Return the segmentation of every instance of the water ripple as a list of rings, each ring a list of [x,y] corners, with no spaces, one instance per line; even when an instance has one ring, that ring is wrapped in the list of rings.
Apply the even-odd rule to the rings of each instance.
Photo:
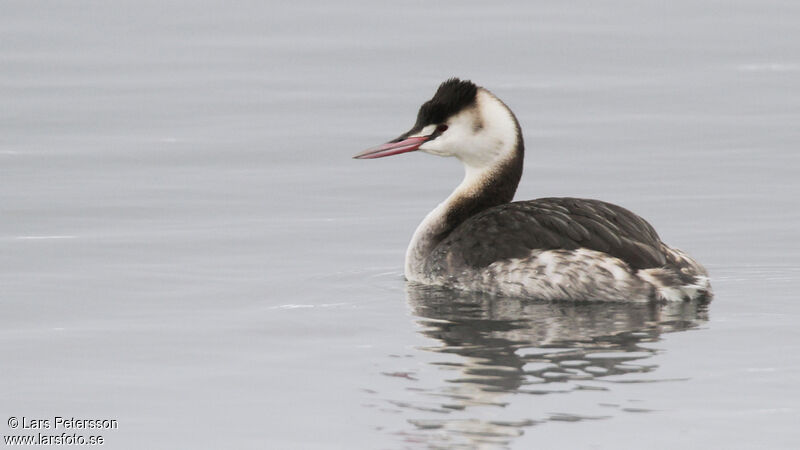
[[[680,381],[685,379],[653,377],[659,366],[647,360],[663,351],[653,346],[662,334],[692,329],[708,320],[706,303],[652,304],[629,304],[557,303],[498,298],[409,285],[407,289],[407,300],[422,334],[438,344],[418,348],[424,354],[435,358],[413,370],[383,370],[382,374],[414,385],[406,389],[402,400],[387,397],[383,399],[391,413],[403,415],[412,429],[386,430],[409,442],[423,443],[430,448],[505,447],[531,427],[553,422],[576,422],[611,419],[615,414],[652,412],[641,405],[597,403],[604,414],[589,414],[535,408],[534,398],[543,399],[553,396],[589,396],[601,394],[623,384]],[[436,355],[447,356],[446,360],[437,360]],[[524,410],[522,415],[509,412]]]

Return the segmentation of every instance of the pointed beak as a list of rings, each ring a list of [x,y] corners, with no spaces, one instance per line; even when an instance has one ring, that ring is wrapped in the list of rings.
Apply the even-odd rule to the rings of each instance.
[[[430,140],[431,136],[419,136],[407,137],[404,135],[396,139],[386,143],[366,150],[354,156],[353,159],[372,159],[395,155],[416,150],[427,141]]]

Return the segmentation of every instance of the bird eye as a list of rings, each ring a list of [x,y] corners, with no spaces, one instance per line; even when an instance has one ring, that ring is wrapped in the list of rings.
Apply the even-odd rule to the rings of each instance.
[[[436,129],[437,132],[441,133],[447,130],[448,129],[448,125],[444,124],[439,124]]]

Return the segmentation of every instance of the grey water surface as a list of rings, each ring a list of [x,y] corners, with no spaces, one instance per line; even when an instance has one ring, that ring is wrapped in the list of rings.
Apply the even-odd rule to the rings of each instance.
[[[143,449],[659,448],[800,449],[800,240],[800,3],[794,1],[422,2],[25,1],[5,0],[0,5],[0,428],[3,436],[37,432],[10,428],[8,418],[112,418],[119,429],[79,433],[104,435],[106,448]],[[461,179],[459,163],[416,153],[373,161],[353,161],[352,154],[404,132],[440,82],[456,74],[489,88],[515,111],[523,127],[528,155],[517,200],[556,195],[598,198],[625,206],[650,220],[666,242],[688,251],[709,268],[716,296],[710,304],[569,304],[490,298],[406,285],[402,273],[405,248],[417,224]]]

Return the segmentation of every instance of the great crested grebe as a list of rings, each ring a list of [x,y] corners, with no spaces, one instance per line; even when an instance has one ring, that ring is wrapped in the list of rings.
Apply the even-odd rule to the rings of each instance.
[[[593,301],[638,301],[661,300],[674,301],[712,297],[707,271],[688,255],[663,243],[651,225],[635,214],[619,206],[597,200],[573,198],[549,198],[512,202],[523,170],[524,145],[519,123],[509,108],[489,91],[470,82],[452,78],[442,83],[433,98],[421,105],[413,128],[390,142],[367,150],[353,157],[359,159],[372,159],[418,150],[439,156],[454,156],[465,165],[465,178],[449,197],[426,216],[415,232],[406,253],[405,276],[410,281],[498,295],[553,300]]]

